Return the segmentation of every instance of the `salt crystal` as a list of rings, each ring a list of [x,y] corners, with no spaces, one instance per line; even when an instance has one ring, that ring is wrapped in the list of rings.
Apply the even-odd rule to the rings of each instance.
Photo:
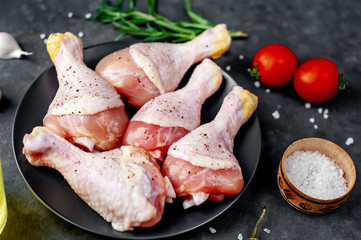
[[[270,93],[271,90],[267,88],[265,91],[266,93]]]
[[[209,231],[213,234],[215,234],[217,232],[216,229],[212,228],[214,227],[209,227]]]
[[[84,15],[85,19],[89,19],[93,16],[92,15],[91,13],[87,13]]]
[[[314,127],[316,129],[318,129],[318,125],[315,124]]]
[[[271,234],[271,230],[267,228],[264,228],[263,231],[269,234],[270,232]]]
[[[345,194],[348,190],[343,170],[339,167],[335,161],[317,151],[314,152],[310,151],[297,151],[285,158],[284,163],[285,171],[292,184],[305,194],[318,199],[332,199],[337,198]]]
[[[225,67],[226,71],[230,71],[231,69],[231,67],[232,66],[228,65]]]
[[[243,235],[242,234],[238,234],[237,240],[238,239],[239,240],[243,240]]]
[[[82,38],[84,35],[84,33],[83,32],[79,32],[78,35],[78,37]]]
[[[44,44],[47,44],[48,39],[46,38],[44,39],[43,40]]]
[[[254,84],[255,87],[259,88],[261,86],[260,81],[255,81]]]
[[[305,103],[305,107],[306,109],[310,109],[311,107],[311,103]]]
[[[315,121],[315,118],[311,118],[308,120],[312,123],[316,122]]]
[[[40,39],[42,39],[42,40],[46,38],[46,34],[45,33],[41,33],[40,35]]]
[[[322,108],[318,108],[318,113],[321,114],[322,114],[323,110]]]
[[[323,117],[326,119],[328,119],[329,115],[329,110],[326,108],[323,112]]]
[[[239,59],[242,60],[244,59],[244,55],[239,55]]]
[[[273,112],[272,115],[275,119],[279,119],[280,117],[280,115],[279,110],[278,112],[277,110]]]
[[[68,12],[67,16],[68,18],[72,18],[73,16],[73,12]]]
[[[354,143],[354,139],[351,137],[347,138],[347,139],[345,143],[346,145],[350,145]]]

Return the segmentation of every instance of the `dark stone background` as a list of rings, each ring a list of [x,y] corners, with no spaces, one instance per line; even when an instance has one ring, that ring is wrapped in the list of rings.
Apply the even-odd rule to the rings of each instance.
[[[294,141],[306,137],[321,137],[332,141],[344,148],[354,160],[358,174],[360,174],[360,161],[361,123],[360,119],[361,39],[360,31],[361,17],[361,1],[324,0],[314,1],[309,0],[279,1],[256,0],[250,1],[214,0],[210,1],[192,0],[193,10],[215,23],[226,23],[230,29],[246,31],[249,35],[247,39],[233,41],[230,51],[216,61],[223,69],[231,65],[229,73],[240,84],[259,96],[259,107],[257,111],[260,120],[262,132],[262,148],[260,162],[255,177],[242,197],[226,212],[211,222],[191,232],[176,237],[173,239],[236,239],[241,232],[245,240],[251,236],[254,225],[261,211],[261,204],[267,205],[268,211],[261,225],[259,239],[361,239],[361,226],[359,218],[361,211],[361,192],[359,179],[346,202],[334,212],[321,216],[309,216],[295,210],[282,199],[277,186],[276,177],[279,162],[286,147]],[[39,34],[69,31],[75,33],[84,32],[83,42],[85,47],[114,40],[118,34],[112,26],[84,20],[84,14],[93,12],[100,5],[98,0],[75,1],[71,0],[54,1],[36,0],[25,1],[19,0],[0,0],[0,31],[10,32],[18,41],[24,50],[31,51],[35,55],[19,60],[0,60],[0,88],[4,96],[0,104],[0,149],[9,215],[8,222],[0,239],[102,239],[101,237],[82,230],[66,222],[44,207],[32,194],[26,186],[17,168],[12,150],[12,127],[16,109],[21,99],[32,82],[44,71],[52,65]],[[280,88],[272,88],[270,93],[266,93],[267,86],[256,88],[245,70],[250,66],[252,58],[258,49],[272,43],[284,44],[293,50],[301,63],[310,58],[323,57],[331,59],[345,75],[350,84],[345,92],[341,92],[332,100],[324,104],[312,105],[311,109],[305,109],[305,102],[298,97],[290,84]],[[183,7],[183,1],[171,1],[159,0],[158,11],[171,19],[187,19]],[[329,119],[324,119],[317,111],[318,107],[329,108]],[[349,146],[345,144],[347,137],[353,137],[355,143]],[[280,113],[280,119],[274,119],[271,114],[277,109]],[[137,6],[141,9],[145,9],[146,1],[138,1]],[[318,130],[309,121],[311,117],[315,118]],[[210,226],[218,230],[214,235],[209,230]],[[67,17],[68,12],[74,12],[72,19]],[[263,228],[271,229],[271,233],[263,232]]]

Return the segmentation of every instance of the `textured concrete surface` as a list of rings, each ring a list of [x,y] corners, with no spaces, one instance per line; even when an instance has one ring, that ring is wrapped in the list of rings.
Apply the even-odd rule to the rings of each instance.
[[[267,205],[268,211],[259,231],[259,238],[264,240],[283,239],[361,239],[361,231],[359,219],[361,212],[361,192],[359,179],[350,196],[340,208],[329,214],[321,216],[309,216],[294,210],[283,200],[278,190],[276,179],[278,164],[286,147],[294,141],[306,137],[321,137],[332,141],[344,148],[354,160],[358,175],[360,175],[361,137],[360,107],[361,75],[361,36],[360,32],[361,14],[361,2],[356,0],[348,1],[335,0],[303,1],[272,1],[260,0],[248,1],[214,0],[210,1],[192,0],[193,10],[215,23],[227,23],[230,29],[246,31],[250,37],[246,39],[233,41],[229,52],[216,61],[224,69],[230,66],[229,74],[241,85],[258,95],[260,100],[257,112],[260,120],[262,132],[262,149],[260,161],[256,175],[245,193],[229,210],[209,223],[191,232],[176,237],[173,239],[236,239],[240,233],[246,239],[251,236],[254,225],[261,211],[261,205]],[[0,31],[10,32],[18,41],[24,50],[31,51],[35,55],[19,60],[0,60],[0,88],[4,96],[0,104],[0,149],[9,215],[8,222],[0,239],[105,239],[100,236],[84,231],[64,221],[43,206],[32,194],[26,186],[17,168],[12,150],[12,126],[17,106],[31,83],[44,71],[52,65],[39,34],[46,33],[70,31],[75,33],[84,32],[83,41],[85,47],[114,40],[118,34],[111,26],[84,20],[84,15],[88,12],[92,13],[99,4],[97,0],[74,1],[70,0],[54,1],[38,0],[1,0],[0,5]],[[345,75],[350,84],[347,90],[339,93],[334,99],[324,104],[312,105],[311,109],[305,109],[305,102],[298,97],[290,84],[280,88],[272,88],[268,94],[265,86],[255,87],[254,82],[248,75],[246,69],[250,66],[252,58],[258,49],[270,43],[280,43],[292,48],[301,63],[310,58],[323,57],[331,59]],[[183,1],[171,1],[159,0],[158,12],[172,19],[187,19],[183,9]],[[329,118],[325,119],[316,111],[320,107],[329,109]],[[345,144],[347,137],[352,137],[355,142],[349,146]],[[277,109],[281,117],[275,120],[271,115]],[[317,129],[308,121],[311,117],[316,119]],[[138,1],[139,8],[146,7],[146,1]],[[208,230],[211,226],[218,231],[213,234]],[[73,18],[67,18],[68,12],[73,12]],[[271,233],[266,233],[263,228],[271,229]]]

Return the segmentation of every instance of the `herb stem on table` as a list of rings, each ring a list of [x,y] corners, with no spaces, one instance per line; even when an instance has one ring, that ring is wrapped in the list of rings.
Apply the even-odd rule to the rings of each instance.
[[[180,21],[172,21],[156,12],[157,0],[148,0],[148,13],[140,12],[135,6],[135,0],[129,0],[128,6],[127,10],[122,8],[124,0],[118,0],[114,6],[110,4],[110,2],[105,0],[101,0],[102,7],[97,8],[97,13],[90,19],[103,23],[112,23],[117,31],[122,33],[116,38],[119,39],[126,34],[141,37],[149,41],[181,42],[189,41],[193,39],[205,30],[213,27],[216,25],[192,11],[190,0],[185,0],[184,3],[185,11],[192,22]],[[232,38],[236,38],[247,37],[247,34],[242,31],[229,31]]]
[[[263,209],[262,213],[257,222],[253,231],[253,233],[252,237],[247,240],[260,240],[256,237],[258,229],[262,219],[263,219],[264,216],[266,212],[266,206],[263,205],[262,207]]]

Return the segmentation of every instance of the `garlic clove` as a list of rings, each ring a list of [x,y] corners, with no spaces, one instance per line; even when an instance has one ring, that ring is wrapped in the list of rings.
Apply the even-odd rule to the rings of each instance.
[[[6,32],[0,32],[0,59],[4,59],[19,58],[23,55],[32,55],[32,53],[31,52],[27,52],[22,50],[13,36]]]

